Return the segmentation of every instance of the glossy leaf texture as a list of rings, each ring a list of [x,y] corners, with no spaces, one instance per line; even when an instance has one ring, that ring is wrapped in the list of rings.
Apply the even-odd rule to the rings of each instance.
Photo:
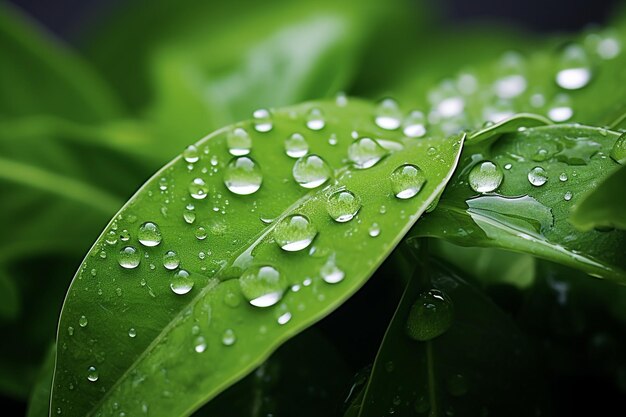
[[[503,136],[491,144],[485,142],[472,146],[469,140],[455,177],[446,189],[435,211],[426,216],[412,231],[413,235],[443,238],[464,246],[488,246],[526,253],[583,270],[595,276],[625,283],[623,248],[625,235],[620,231],[598,231],[580,232],[569,223],[570,209],[587,192],[595,188],[618,164],[609,157],[619,135],[613,131],[576,125],[556,125],[532,128]]]
[[[512,320],[478,289],[448,269],[433,263],[431,270],[418,271],[409,283],[388,328],[378,353],[364,393],[353,404],[348,415],[365,417],[395,414],[403,416],[476,415],[501,415],[526,416],[545,411],[542,385],[532,347]],[[426,329],[432,337],[415,339],[409,335],[421,335]]]
[[[60,43],[50,39],[50,35],[4,1],[0,8],[0,60],[3,64],[0,69],[0,112],[2,118],[46,115],[61,117],[80,122],[99,122],[119,116],[119,104],[105,84],[91,68],[70,50]]]
[[[364,102],[341,99],[337,102],[311,103],[283,110],[255,112],[255,119],[215,132],[188,149],[146,183],[109,224],[80,267],[66,298],[59,323],[57,360],[51,408],[67,415],[91,415],[136,414],[147,408],[151,415],[186,415],[258,366],[279,344],[332,311],[363,284],[445,186],[456,165],[464,136],[417,139],[404,137],[399,130],[384,130],[374,123],[376,108]]]
[[[622,166],[610,174],[594,189],[584,196],[574,209],[570,220],[574,225],[582,230],[619,228],[617,229],[626,230],[626,196],[624,193],[626,182],[626,168]]]

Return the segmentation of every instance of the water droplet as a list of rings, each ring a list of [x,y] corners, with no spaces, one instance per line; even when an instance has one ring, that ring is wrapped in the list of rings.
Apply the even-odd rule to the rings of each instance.
[[[79,321],[78,322],[80,327],[85,328],[88,324],[88,318],[87,320],[86,316],[82,315],[79,319]]]
[[[286,324],[291,320],[292,316],[292,314],[288,311],[283,313],[277,318],[277,322],[279,325],[283,325]]]
[[[316,131],[323,129],[325,126],[325,122],[323,114],[321,110],[317,108],[312,108],[308,113],[307,117],[306,126],[310,129]]]
[[[131,246],[127,246],[120,250],[118,257],[118,262],[120,266],[126,269],[134,269],[140,264],[141,256],[137,249]]]
[[[568,179],[568,177],[566,173],[561,173],[559,176],[559,180],[562,182],[566,182]]]
[[[197,228],[195,232],[195,236],[198,240],[202,240],[206,239],[207,235],[207,232],[205,228],[201,226]]]
[[[190,184],[188,189],[190,194],[193,199],[200,200],[206,198],[208,191],[208,187],[203,179],[199,178],[195,178]]]
[[[430,340],[444,333],[452,325],[454,312],[452,301],[441,291],[435,289],[431,289],[420,294],[412,306],[408,318],[406,328],[407,335],[412,338],[419,341],[425,341]]]
[[[73,336],[74,332],[74,328],[72,326],[68,326],[67,331],[69,336]]]
[[[619,40],[615,38],[610,37],[606,37],[598,42],[596,49],[597,53],[602,59],[609,60],[614,58],[618,56],[621,50],[621,46]]]
[[[199,159],[199,155],[197,147],[193,145],[189,145],[183,152],[183,157],[185,161],[192,164],[198,161]]]
[[[619,137],[614,145],[611,150],[610,155],[612,159],[621,164],[626,164],[626,133],[622,133]]]
[[[469,174],[468,178],[470,187],[476,192],[485,193],[495,191],[502,183],[504,175],[499,166],[490,161],[483,161],[473,167]]]
[[[130,328],[128,332],[128,336],[131,338],[135,338],[137,334],[136,329],[134,328]]]
[[[468,390],[468,386],[466,378],[461,374],[454,374],[447,379],[447,387],[450,394],[457,397],[462,396],[466,394]]]
[[[129,241],[131,236],[129,231],[125,229],[120,233],[120,240],[124,242],[125,242]]]
[[[232,160],[225,169],[224,178],[224,182],[229,191],[239,195],[247,195],[255,193],[261,186],[262,182],[262,175],[260,167],[250,158],[246,156],[240,156]]]
[[[251,150],[252,146],[252,140],[250,136],[246,130],[239,127],[234,129],[228,134],[227,139],[227,145],[229,153],[234,156],[243,156],[249,154]]]
[[[107,233],[106,238],[106,243],[110,245],[115,245],[117,242],[117,235],[115,231],[111,230],[111,231]]]
[[[300,133],[294,133],[286,139],[284,143],[285,151],[288,156],[292,158],[300,158],[304,156],[308,153],[309,149],[309,145],[305,139]]]
[[[387,155],[387,151],[375,140],[367,137],[359,138],[351,144],[348,149],[348,157],[355,167],[359,169],[366,169],[371,167],[378,163],[381,159]]]
[[[548,180],[548,176],[546,171],[540,166],[537,166],[530,170],[527,176],[529,182],[534,186],[538,187],[544,185]]]
[[[258,132],[264,133],[272,130],[273,125],[270,112],[266,109],[261,109],[254,111],[253,115],[254,121],[254,129]]]
[[[341,107],[345,107],[348,103],[348,98],[344,92],[340,92],[338,93],[337,94],[335,100],[337,106]]]
[[[233,345],[236,341],[236,336],[233,330],[231,329],[226,329],[223,334],[222,337],[222,342],[225,346],[229,346]]]
[[[343,223],[352,220],[361,208],[361,201],[355,194],[348,190],[342,190],[334,193],[328,199],[326,207],[328,213],[336,222]]]
[[[570,45],[565,49],[561,58],[560,70],[556,73],[556,82],[561,88],[569,90],[575,90],[585,87],[591,79],[591,72],[585,52],[583,48],[577,45]]]
[[[390,98],[386,98],[380,102],[378,106],[376,111],[375,122],[377,126],[383,129],[388,130],[393,130],[397,129],[400,125],[401,121],[401,113],[398,104],[395,100]]]
[[[183,218],[185,222],[189,224],[193,224],[195,222],[196,218],[195,208],[193,204],[188,204],[185,209],[183,213]]]
[[[99,376],[97,369],[93,366],[90,366],[87,371],[87,379],[91,382],[95,382],[98,380]]]
[[[505,76],[499,79],[495,83],[495,89],[496,93],[500,98],[505,99],[509,99],[517,97],[525,91],[527,86],[527,82],[526,78],[522,75],[518,74],[511,75]]]
[[[189,274],[186,270],[181,269],[175,273],[171,282],[170,287],[173,292],[178,295],[183,295],[188,293],[193,289],[194,283]]]
[[[338,267],[335,262],[335,255],[329,257],[328,261],[323,265],[320,271],[323,280],[327,283],[331,284],[335,284],[341,282],[345,277],[345,272]]]
[[[504,169],[506,170],[510,170],[512,168],[512,164],[510,163],[508,163],[504,165]]]
[[[199,336],[195,339],[194,344],[195,344],[194,348],[195,352],[199,353],[203,353],[206,349],[207,345],[205,338],[201,336]]]
[[[405,119],[403,125],[403,132],[405,136],[413,138],[421,137],[426,134],[426,122],[425,115],[420,111],[415,110],[410,113]]]
[[[381,231],[379,226],[378,223],[373,223],[368,230],[368,233],[370,237],[375,237],[379,236]]]
[[[548,116],[552,121],[557,122],[563,122],[569,120],[573,115],[573,110],[571,106],[571,101],[569,97],[565,94],[560,94],[555,97],[548,111]]]
[[[571,200],[573,195],[571,191],[567,191],[564,195],[564,200],[569,201]]]
[[[163,256],[163,265],[166,269],[171,270],[175,270],[180,264],[180,259],[176,252],[169,250]]]
[[[252,306],[259,307],[268,307],[276,304],[282,297],[284,292],[288,285],[286,278],[275,268],[269,265],[254,266],[247,269],[238,280],[243,294]]]
[[[420,168],[415,165],[409,164],[404,164],[395,169],[391,174],[390,178],[393,194],[400,199],[408,199],[413,197],[418,194],[427,181],[425,174]]]
[[[144,222],[140,227],[138,233],[138,239],[141,244],[148,247],[153,247],[159,245],[162,239],[161,233],[156,223],[150,222]]]
[[[302,250],[309,246],[317,234],[317,230],[306,216],[298,214],[293,214],[282,219],[275,227],[273,235],[278,245],[284,250],[289,252]]]
[[[332,174],[332,170],[325,160],[319,156],[312,154],[301,158],[296,161],[293,167],[292,173],[295,180],[299,185],[305,188],[315,188],[323,184],[328,181]]]

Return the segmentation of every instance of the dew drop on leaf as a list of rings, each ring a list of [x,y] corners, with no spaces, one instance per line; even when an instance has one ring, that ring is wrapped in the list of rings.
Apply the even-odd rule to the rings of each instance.
[[[333,254],[328,260],[322,267],[320,271],[321,276],[323,280],[327,283],[331,284],[335,284],[341,282],[345,277],[345,272],[338,267],[335,262],[335,257]]]
[[[275,305],[282,297],[284,292],[288,285],[286,278],[275,268],[269,265],[255,266],[249,268],[243,273],[239,279],[239,283],[243,294],[251,305],[258,307],[267,307]]]
[[[184,221],[188,224],[192,224],[194,223],[196,219],[195,206],[192,204],[188,204],[185,208],[185,209],[183,213],[183,217]]]
[[[548,176],[546,171],[540,166],[536,166],[529,171],[527,177],[529,182],[534,186],[539,187],[545,184],[548,180]]]
[[[222,343],[226,346],[232,346],[236,341],[236,336],[233,330],[231,329],[226,329],[223,334],[222,337]]]
[[[135,338],[137,335],[136,329],[134,328],[130,328],[128,331],[128,336],[131,338]]]
[[[408,199],[413,197],[418,194],[427,181],[424,173],[418,166],[411,164],[405,164],[396,168],[391,174],[390,178],[392,190],[395,196],[400,199]]]
[[[134,269],[140,264],[141,256],[137,249],[131,246],[128,246],[121,249],[118,255],[118,262],[121,267],[127,269]]]
[[[277,322],[279,325],[283,325],[286,324],[291,320],[292,316],[292,314],[288,311],[283,313],[277,318]]]
[[[138,239],[141,244],[148,247],[152,247],[156,246],[160,244],[162,240],[162,236],[159,228],[157,224],[152,222],[144,222],[140,227],[138,233]]]
[[[306,125],[310,130],[319,131],[325,127],[325,121],[324,116],[322,112],[319,108],[312,108],[307,115]]]
[[[559,66],[561,68],[557,73],[555,78],[557,85],[564,89],[571,90],[576,90],[584,87],[591,81],[591,72],[586,54],[583,48],[577,45],[569,45],[563,52]]]
[[[175,270],[180,264],[180,259],[176,252],[171,250],[168,250],[163,256],[163,265],[166,269],[171,270]]]
[[[93,366],[90,366],[87,371],[87,379],[91,382],[95,382],[98,380],[99,376],[97,369]]]
[[[197,147],[193,145],[189,145],[183,152],[182,156],[185,161],[192,164],[198,161],[199,159],[199,153]]]
[[[249,195],[255,193],[261,186],[263,179],[261,169],[255,161],[246,156],[240,156],[232,160],[227,166],[224,173],[224,183],[228,190],[239,195]]]
[[[250,136],[246,130],[240,127],[238,127],[229,132],[226,140],[229,153],[234,156],[243,156],[249,154],[251,150],[252,146],[252,140]]]
[[[254,111],[253,115],[254,121],[254,129],[258,132],[264,133],[271,131],[273,127],[273,123],[272,121],[270,112],[266,109],[261,109]]]
[[[308,217],[298,214],[293,214],[282,219],[275,227],[273,235],[276,242],[283,250],[291,252],[303,250],[309,246],[317,234],[317,230]]]
[[[367,137],[363,137],[358,139],[351,144],[348,149],[348,158],[357,169],[366,169],[371,167],[378,163],[381,159],[387,155],[387,151],[375,140]]]
[[[401,112],[399,108],[398,104],[394,99],[390,98],[386,98],[381,101],[378,106],[376,110],[375,122],[377,126],[383,129],[388,130],[393,130],[397,129],[400,125],[401,121]]]
[[[626,164],[626,133],[622,133],[619,137],[614,145],[611,150],[610,155],[612,159],[621,164]]]
[[[302,187],[310,189],[318,187],[328,181],[332,174],[331,168],[324,159],[317,155],[312,155],[304,156],[296,161],[293,167],[292,173],[295,180]]]
[[[194,283],[189,274],[186,270],[181,269],[175,273],[171,282],[170,287],[173,292],[178,295],[184,295],[188,293],[193,289]]]
[[[334,193],[329,197],[326,205],[328,214],[337,222],[342,223],[352,220],[361,208],[361,203],[359,198],[355,194],[348,190],[342,190]]]
[[[564,195],[564,200],[569,201],[572,199],[573,195],[571,191],[567,191]]]
[[[425,341],[430,340],[444,333],[451,325],[453,321],[454,311],[452,301],[443,292],[436,289],[431,289],[420,294],[417,299],[411,307],[407,321],[406,330],[407,335],[413,339],[420,341]]]
[[[561,173],[559,176],[559,180],[562,182],[566,182],[568,179],[568,177],[566,173]]]
[[[374,223],[369,227],[368,232],[369,236],[372,237],[377,237],[380,235],[381,231],[380,227],[379,227],[378,223]]]
[[[207,345],[205,338],[201,336],[199,336],[195,339],[194,344],[194,348],[195,352],[199,353],[203,353],[206,349]]]
[[[571,101],[568,95],[562,94],[558,94],[555,98],[551,104],[548,112],[548,116],[552,121],[557,122],[563,122],[569,120],[573,115],[573,110],[571,106]]]
[[[79,319],[79,326],[83,328],[85,328],[88,324],[88,318],[87,320],[86,316],[82,315]]]
[[[406,117],[403,123],[403,132],[405,136],[413,138],[423,137],[426,133],[426,121],[425,116],[422,111],[414,110]]]
[[[197,200],[201,200],[206,198],[208,191],[208,187],[203,179],[199,178],[195,178],[190,184],[188,189],[191,197]]]
[[[105,239],[107,244],[111,245],[115,245],[116,244],[118,239],[117,236],[116,232],[112,230],[108,232]]]
[[[286,155],[292,158],[300,158],[306,155],[309,150],[309,146],[305,138],[300,133],[294,133],[286,138],[284,143],[285,151]]]
[[[195,231],[195,236],[198,240],[202,240],[206,239],[207,235],[208,235],[206,230],[204,227],[200,226]]]
[[[485,193],[495,191],[502,183],[504,176],[502,170],[494,163],[490,161],[483,161],[472,168],[468,177],[470,187],[476,192]]]

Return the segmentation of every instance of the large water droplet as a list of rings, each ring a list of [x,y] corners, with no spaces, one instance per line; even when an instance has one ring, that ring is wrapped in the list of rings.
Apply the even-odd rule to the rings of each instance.
[[[570,90],[575,90],[585,87],[591,79],[591,72],[586,54],[583,48],[577,45],[570,45],[565,49],[561,58],[560,69],[556,75],[556,83],[562,88]]]
[[[282,219],[276,226],[274,232],[274,238],[279,246],[284,250],[289,252],[302,250],[309,246],[317,234],[317,231],[315,227],[306,216],[298,214],[293,214]]]
[[[141,256],[137,249],[131,246],[128,246],[121,249],[118,255],[118,262],[120,266],[126,269],[134,269],[140,264]]]
[[[321,109],[317,108],[312,108],[308,113],[307,117],[306,126],[310,129],[316,131],[323,129],[325,126],[325,120]]]
[[[401,112],[397,103],[394,99],[386,98],[380,102],[376,110],[375,122],[377,126],[383,129],[388,130],[393,130],[397,129],[400,125],[401,121]]]
[[[175,270],[180,264],[180,259],[176,252],[171,250],[168,250],[163,256],[163,265],[166,269],[171,270]]]
[[[309,149],[309,145],[305,139],[300,133],[294,133],[285,140],[284,145],[286,154],[290,157],[295,158],[300,158],[304,156],[308,153]]]
[[[418,194],[427,181],[425,174],[420,168],[415,165],[409,164],[404,164],[395,169],[391,174],[390,178],[392,190],[395,196],[400,199],[408,199],[413,197]]]
[[[251,305],[258,307],[268,307],[276,304],[282,297],[284,292],[288,285],[286,278],[273,266],[264,265],[262,266],[254,266],[247,269],[239,279],[240,286],[243,294]]]
[[[246,156],[240,156],[232,160],[226,167],[224,175],[224,182],[229,191],[239,195],[248,195],[254,193],[261,187],[262,181],[262,175],[260,167],[250,158]]]
[[[181,269],[175,273],[171,282],[170,287],[173,292],[178,295],[183,295],[188,293],[193,289],[194,283],[189,274],[186,270]]]
[[[229,346],[233,345],[236,341],[236,336],[233,330],[231,329],[226,329],[223,334],[222,337],[222,342],[225,346]]]
[[[375,140],[367,137],[359,138],[351,144],[348,149],[348,157],[355,167],[361,169],[366,169],[372,167],[387,155],[387,151]]]
[[[251,150],[252,144],[252,140],[250,136],[246,130],[239,127],[234,129],[228,134],[227,139],[227,145],[229,153],[234,156],[243,156],[249,154]]]
[[[328,213],[336,222],[343,223],[352,220],[361,208],[361,203],[359,198],[355,194],[348,190],[343,190],[333,193],[328,199],[326,207]]]
[[[148,247],[153,247],[158,245],[162,242],[162,237],[158,225],[152,222],[144,222],[140,227],[138,233],[138,239],[141,244]]]
[[[469,174],[469,184],[472,189],[477,192],[484,193],[495,191],[502,183],[504,176],[502,170],[494,163],[490,161],[483,161],[473,167]]]
[[[199,178],[195,178],[190,184],[188,189],[190,194],[193,199],[200,200],[206,198],[208,191],[208,187],[203,179]]]
[[[192,164],[198,161],[199,159],[199,153],[197,147],[193,145],[189,145],[183,152],[183,157],[185,161]]]
[[[626,133],[622,133],[617,140],[611,150],[610,154],[611,158],[622,165],[626,164]]]
[[[536,166],[530,170],[527,176],[529,182],[534,186],[538,187],[544,185],[548,180],[548,175],[546,171],[540,166]]]
[[[415,138],[424,136],[426,133],[426,122],[425,115],[420,111],[415,110],[410,113],[405,119],[403,123],[403,132],[405,136]]]
[[[452,302],[443,292],[436,289],[431,290],[421,293],[410,309],[406,327],[406,331],[409,337],[419,341],[425,341],[430,340],[444,333],[451,325],[453,321],[454,311]]]
[[[319,156],[313,154],[301,158],[296,161],[293,167],[292,173],[295,180],[298,184],[305,188],[315,188],[323,184],[328,181],[332,174],[332,170],[325,160]]]
[[[262,133],[272,131],[273,125],[270,112],[266,109],[261,109],[254,111],[253,115],[254,121],[254,129],[258,132]]]
[[[87,379],[91,382],[96,382],[99,378],[99,374],[97,370],[94,366],[90,366],[87,371]]]

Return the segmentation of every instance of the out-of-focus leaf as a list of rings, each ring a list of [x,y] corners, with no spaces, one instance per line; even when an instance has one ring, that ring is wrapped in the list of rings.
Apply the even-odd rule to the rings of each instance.
[[[569,221],[582,230],[619,228],[626,231],[626,166],[621,166],[607,177],[586,195],[581,200],[575,207]]]
[[[42,365],[35,385],[30,395],[27,413],[26,417],[48,417],[50,414],[50,410],[49,406],[50,402],[50,397],[54,368],[56,352],[56,346],[53,344]]]
[[[464,246],[486,246],[526,253],[583,270],[593,275],[625,283],[624,233],[620,231],[601,232],[597,231],[579,232],[569,222],[571,207],[587,192],[595,188],[618,164],[607,156],[620,134],[603,129],[571,125],[532,128],[503,136],[491,145],[484,142],[472,146],[469,140],[458,170],[443,194],[435,210],[419,222],[412,232],[414,235],[443,238]],[[495,164],[494,170],[470,179],[471,173],[476,174],[485,161]]]
[[[432,271],[419,272],[409,283],[382,343],[360,406],[352,407],[352,414],[364,417],[394,414],[405,416],[430,415],[501,415],[528,416],[544,410],[540,376],[537,372],[533,351],[525,338],[509,317],[480,292],[448,269],[437,267]],[[449,327],[440,329],[442,334],[427,340],[414,340],[409,329],[424,328],[435,323]],[[452,323],[436,318],[451,312],[453,316]],[[420,307],[424,309],[424,314],[413,314]],[[357,414],[353,408],[361,408]],[[427,298],[434,294],[436,299]],[[513,402],[517,407],[511,408]]]
[[[15,117],[39,115],[53,115],[81,122],[99,122],[119,116],[119,106],[107,87],[88,65],[63,45],[51,39],[51,35],[38,27],[6,2],[0,3],[0,84],[0,120]]]
[[[360,288],[444,187],[454,170],[464,137],[411,139],[375,125],[376,108],[368,103],[353,100],[309,104],[274,111],[265,118],[244,122],[209,135],[165,167],[146,183],[110,223],[85,259],[68,292],[59,323],[58,351],[51,407],[68,414],[135,414],[147,407],[152,415],[187,415],[261,364],[280,344],[329,313]],[[293,132],[301,132],[303,138],[292,138]],[[353,139],[355,130],[361,138]]]
[[[0,322],[8,321],[15,318],[18,314],[20,309],[20,302],[18,290],[15,284],[5,271],[0,269]]]

